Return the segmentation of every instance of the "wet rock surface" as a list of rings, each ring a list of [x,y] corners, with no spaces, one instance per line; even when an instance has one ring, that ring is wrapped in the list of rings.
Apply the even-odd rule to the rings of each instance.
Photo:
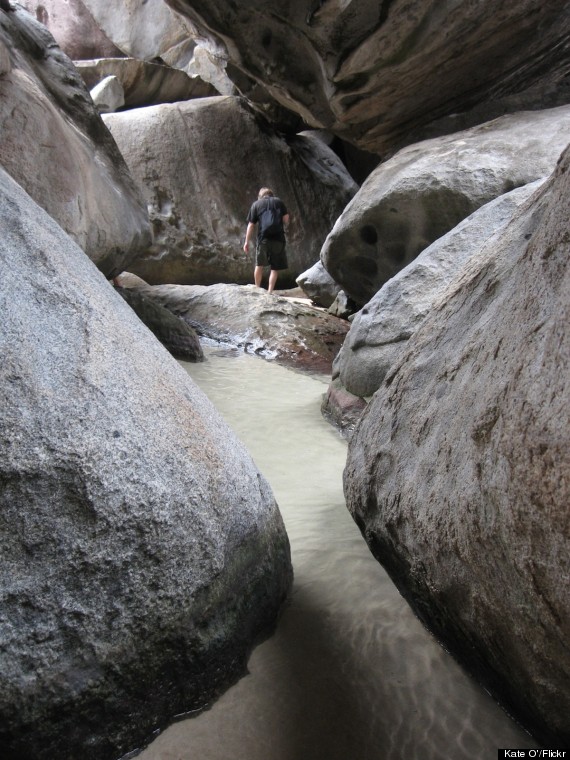
[[[567,505],[570,494],[569,385],[570,248],[566,210],[570,184],[570,153],[567,149],[553,178],[519,210],[498,239],[492,242],[484,255],[473,260],[448,294],[409,341],[407,349],[367,407],[350,442],[344,483],[348,506],[376,558],[383,564],[418,615],[443,643],[507,705],[509,710],[547,747],[567,747],[570,742],[568,730],[570,659],[566,644],[569,621],[568,593],[570,534]]]
[[[137,748],[179,713],[202,709],[245,672],[245,661],[256,640],[271,629],[292,581],[288,541],[272,492],[246,451],[204,395],[146,329],[102,275],[63,231],[4,171],[0,169],[0,257],[3,274],[0,283],[0,348],[3,359],[0,369],[0,512],[2,516],[0,586],[0,639],[2,686],[0,693],[0,754],[6,758],[113,760]]]
[[[351,436],[367,404],[364,399],[349,392],[345,389],[337,379],[330,384],[324,397],[322,402],[321,409],[323,416],[328,420],[347,438]]]
[[[242,286],[222,284],[210,286],[141,285],[139,279],[131,280],[129,275],[122,275],[121,284],[143,294],[159,303],[187,321],[201,336],[236,346],[270,360],[275,360],[296,369],[324,373],[330,373],[332,362],[342,343],[350,324],[310,306],[271,294],[253,286]]]

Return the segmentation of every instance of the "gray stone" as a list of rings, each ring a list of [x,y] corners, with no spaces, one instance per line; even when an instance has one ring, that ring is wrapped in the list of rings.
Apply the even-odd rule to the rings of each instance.
[[[366,401],[362,398],[354,395],[350,393],[343,388],[339,381],[335,380],[329,386],[321,404],[321,411],[324,417],[340,431],[344,437],[349,438],[352,434],[358,421],[367,405]]]
[[[458,127],[440,122],[456,114],[473,115],[468,127],[508,112],[557,106],[568,102],[567,74],[570,55],[567,39],[570,24],[567,0],[485,0],[445,3],[440,0],[330,0],[321,3],[296,0],[278,6],[253,0],[167,0],[167,4],[190,20],[202,34],[223,44],[233,67],[262,85],[279,103],[302,116],[308,126],[324,128],[369,151],[383,156],[404,144],[417,141],[428,125],[456,132]]]
[[[0,163],[79,245],[107,276],[113,276],[126,268],[151,242],[147,209],[116,145],[102,121],[82,80],[69,59],[61,51],[48,31],[21,8],[8,14],[0,13],[0,43],[9,48],[12,64],[12,70],[0,77]]]
[[[204,360],[203,351],[196,333],[186,322],[176,316],[169,310],[142,294],[130,289],[118,286],[118,292],[142,321],[173,356],[180,359],[193,362]]]
[[[90,92],[93,101],[97,109],[101,113],[111,113],[122,107],[125,103],[124,91],[122,86],[116,76],[107,76],[96,85]]]
[[[376,558],[382,563],[417,614],[453,654],[490,689],[544,747],[570,747],[570,651],[567,645],[569,628],[570,535],[568,517],[570,490],[570,239],[567,210],[570,191],[570,148],[564,155],[552,179],[517,212],[500,237],[492,240],[469,264],[409,342],[406,351],[369,404],[351,438],[345,477],[346,502]]]
[[[184,319],[202,336],[238,347],[248,352],[298,369],[330,374],[333,359],[347,334],[348,324],[317,309],[294,300],[268,293],[260,288],[225,284],[206,286],[161,285],[156,287],[135,283],[131,287]],[[131,288],[130,275],[121,277],[121,283]]]
[[[199,34],[194,25],[186,19],[173,11],[161,0],[130,0],[120,3],[110,3],[97,0],[82,0],[99,25],[128,57],[147,62],[161,62],[174,69],[184,72],[193,79],[200,79],[221,94],[235,94],[235,87],[226,73],[227,57],[224,47],[209,37]],[[175,102],[171,99],[159,102]]]
[[[324,268],[321,262],[319,261],[309,269],[298,277],[296,281],[299,286],[313,302],[326,308],[330,307],[334,302],[340,290],[340,286],[336,283]]]
[[[216,92],[212,86],[199,77],[190,77],[185,72],[162,65],[130,58],[110,58],[104,59],[74,62],[87,86],[91,89],[107,76],[115,76],[120,82],[124,91],[124,108],[135,108],[163,103],[181,101],[196,97],[214,96]]]
[[[207,41],[197,41],[192,50],[192,55],[187,62],[181,56],[177,47],[161,55],[162,59],[171,66],[182,69],[193,78],[198,78],[210,84],[221,95],[237,95],[235,86],[229,77],[226,70],[227,64],[227,59],[220,47],[212,44]]]
[[[445,294],[446,289],[471,257],[478,254],[483,246],[495,235],[501,235],[500,231],[518,209],[543,182],[539,180],[504,195],[480,208],[452,230],[423,251],[417,258],[386,283],[370,301],[354,317],[349,333],[335,362],[333,378],[339,377],[342,384],[349,392],[362,397],[372,396],[406,348],[407,342]]]
[[[176,49],[185,60],[188,56],[188,49],[194,50],[196,31],[194,25],[186,18],[176,13],[162,0],[124,0],[120,3],[110,3],[106,0],[82,0],[83,4],[95,20],[97,24],[122,52],[130,57],[152,61]]]
[[[71,59],[78,60],[103,57],[112,57],[122,55],[121,51],[117,48],[96,23],[92,15],[81,0],[19,0],[19,4],[36,17],[39,22],[46,26],[61,48]]]
[[[323,246],[321,259],[326,269],[348,294],[361,305],[367,303],[385,282],[406,266],[425,248],[478,208],[501,194],[550,174],[558,157],[570,139],[570,106],[539,112],[529,112],[509,115],[466,131],[409,146],[381,165],[372,173],[338,220]]]
[[[318,260],[321,247],[336,218],[358,188],[333,152],[323,144],[300,137],[287,141],[266,128],[262,129],[249,109],[236,97],[220,96],[111,114],[104,117],[124,156],[134,177],[145,194],[154,231],[154,244],[147,254],[128,269],[150,283],[209,284],[221,282],[248,283],[253,280],[254,252],[243,253],[247,213],[261,186],[271,186],[287,205],[291,219],[287,234],[289,268],[281,276],[280,287],[292,286],[296,277]]]
[[[161,0],[131,0],[117,4],[108,3],[97,0],[84,0],[84,4],[97,22],[127,57],[142,62],[162,63],[194,80],[193,91],[201,90],[208,85],[208,95],[219,94],[235,94],[236,89],[226,73],[227,57],[224,48],[213,40],[200,35],[189,21],[173,11]],[[166,98],[152,102],[172,102],[186,98]],[[147,77],[152,71],[146,67],[143,72]],[[144,105],[151,105],[150,100]]]
[[[156,96],[156,82],[159,72],[141,64],[145,63],[166,64],[163,68],[174,68],[172,79],[178,79],[178,88],[184,72],[192,79],[200,79],[200,83],[194,83],[193,90],[202,90],[208,82],[209,95],[216,93],[234,94],[235,89],[225,72],[227,57],[215,42],[201,38],[189,22],[174,12],[161,0],[132,0],[120,3],[96,2],[89,0],[23,0],[22,5],[50,30],[64,52],[77,62],[99,59],[117,60],[124,56],[140,62],[139,73],[151,79],[146,86],[155,96],[136,106],[173,101],[187,98],[166,97],[160,100]],[[92,87],[97,83],[92,81],[88,86]],[[108,70],[107,75],[116,73]]]
[[[0,76],[9,73],[11,70],[11,64],[9,50],[4,42],[0,41]]]
[[[340,290],[334,301],[328,309],[328,313],[339,318],[352,320],[358,310],[358,306],[356,304],[344,291]]]
[[[2,686],[0,693],[0,754],[6,758],[113,760],[137,748],[178,713],[203,709],[245,671],[245,662],[252,645],[272,627],[291,581],[288,541],[274,497],[243,446],[187,374],[148,331],[85,255],[4,171],[0,170],[0,324],[0,481],[0,556],[0,639]]]

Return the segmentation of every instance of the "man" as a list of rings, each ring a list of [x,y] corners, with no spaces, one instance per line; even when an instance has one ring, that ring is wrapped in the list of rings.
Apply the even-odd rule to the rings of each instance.
[[[247,254],[256,225],[258,225],[256,253],[256,263],[254,271],[254,282],[257,287],[261,287],[264,266],[270,266],[268,293],[273,293],[279,272],[288,268],[284,227],[289,221],[289,214],[285,205],[280,199],[274,196],[273,191],[269,188],[261,188],[258,194],[258,200],[254,202],[250,209],[247,219],[248,224],[243,249]]]

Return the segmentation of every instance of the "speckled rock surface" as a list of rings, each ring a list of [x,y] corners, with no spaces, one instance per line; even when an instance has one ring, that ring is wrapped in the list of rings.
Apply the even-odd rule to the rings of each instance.
[[[335,361],[333,375],[349,392],[362,397],[372,396],[405,350],[409,339],[445,295],[446,288],[471,258],[478,255],[486,243],[508,223],[518,208],[540,187],[542,179],[505,194],[483,206],[427,248],[412,262],[386,283],[366,305],[354,316],[348,335]]]
[[[321,251],[321,259],[326,269],[350,296],[362,305],[368,302],[385,282],[406,266],[425,248],[482,205],[504,193],[550,174],[561,152],[570,141],[570,105],[544,111],[512,114],[455,134],[426,141],[407,147],[377,168],[369,177],[335,224]]]
[[[376,558],[382,563],[420,618],[465,666],[476,674],[545,747],[569,747],[570,655],[567,644],[570,627],[570,528],[568,508],[570,493],[570,239],[567,210],[570,191],[570,148],[550,181],[518,211],[499,239],[493,240],[485,254],[473,259],[442,301],[410,340],[405,353],[370,402],[351,440],[345,476],[346,502]]]
[[[202,709],[244,672],[247,656],[258,637],[271,629],[292,581],[288,541],[272,492],[242,445],[187,374],[148,331],[85,255],[4,171],[0,169],[0,258],[3,275],[0,282],[0,476],[1,552],[0,583],[0,755],[5,758],[114,760],[137,748],[178,713]]]

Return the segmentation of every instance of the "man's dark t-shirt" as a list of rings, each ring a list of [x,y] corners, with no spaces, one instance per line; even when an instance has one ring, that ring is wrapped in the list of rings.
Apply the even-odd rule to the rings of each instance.
[[[281,211],[281,219],[288,214],[285,204],[278,198],[273,196],[269,196],[256,201],[252,205],[248,214],[247,221],[249,223],[258,224],[257,236],[258,244],[263,237],[263,231],[259,222],[261,214],[269,205],[275,204],[275,207]],[[282,223],[280,232],[277,236],[273,236],[273,239],[278,240],[285,241],[285,235]]]

